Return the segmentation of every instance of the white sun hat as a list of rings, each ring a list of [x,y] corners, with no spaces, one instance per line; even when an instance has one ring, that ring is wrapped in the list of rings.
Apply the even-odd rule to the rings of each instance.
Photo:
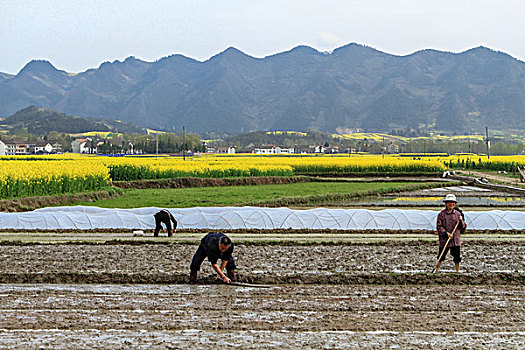
[[[443,202],[453,202],[457,203],[457,200],[455,195],[453,194],[447,194],[443,200]]]

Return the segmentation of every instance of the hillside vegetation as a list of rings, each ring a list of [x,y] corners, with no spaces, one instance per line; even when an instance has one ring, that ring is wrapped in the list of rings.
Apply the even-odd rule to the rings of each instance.
[[[145,129],[130,124],[112,120],[98,120],[68,115],[51,110],[34,106],[30,106],[17,112],[11,116],[5,119],[2,123],[16,133],[16,129],[22,129],[27,131],[27,133],[38,135],[45,135],[52,131],[63,133],[83,133],[93,131],[104,133],[112,132],[131,133],[145,133]]]

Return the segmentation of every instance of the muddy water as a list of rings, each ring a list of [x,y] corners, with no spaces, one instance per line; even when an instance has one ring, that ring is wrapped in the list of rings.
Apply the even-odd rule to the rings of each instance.
[[[7,283],[56,282],[101,283],[185,283],[191,257],[197,247],[189,245],[161,245],[153,244],[131,245],[57,245],[0,245],[0,282]],[[239,274],[247,281],[262,283],[328,283],[327,279],[352,274],[364,275],[373,280],[375,275],[386,274],[414,274],[430,272],[437,258],[437,248],[435,244],[415,241],[402,245],[355,245],[333,246],[320,245],[314,246],[267,246],[237,245],[234,252]],[[462,273],[467,274],[487,274],[508,273],[523,277],[525,270],[525,244],[521,241],[514,242],[469,243],[462,246]],[[454,272],[452,258],[448,256],[442,267],[442,272]],[[212,271],[209,263],[205,260],[200,276],[208,276]],[[345,279],[337,280],[333,283],[345,283]]]
[[[391,206],[393,207],[402,206],[435,207],[439,208],[443,206],[443,196],[438,196],[426,197],[422,196],[418,197],[401,197],[369,198],[351,201],[347,204],[358,206],[382,206],[386,207]],[[484,197],[476,197],[472,196],[468,197],[458,197],[458,202],[460,202],[462,207],[510,207],[522,209],[525,205],[525,197],[509,196],[505,196]]]
[[[218,332],[198,330],[185,330],[142,332],[123,330],[90,330],[74,331],[54,330],[50,332],[44,331],[19,331],[13,332],[0,330],[0,348],[27,348],[50,349],[54,348],[69,349],[79,349],[83,348],[100,349],[221,349],[229,348],[244,349],[385,349],[523,349],[525,345],[525,333],[460,333],[432,332],[348,332],[344,331],[320,332],[256,331],[238,331]]]
[[[265,246],[237,245],[234,252],[242,280],[269,284],[270,288],[266,289],[204,284],[214,279],[208,262],[203,264],[198,285],[177,284],[186,282],[189,262],[197,246],[152,244],[78,245],[63,244],[43,245],[0,245],[0,281],[20,284],[0,284],[0,349],[22,348],[65,349],[89,348],[222,349],[226,347],[244,349],[346,349],[350,348],[379,349],[387,348],[454,349],[502,348],[520,349],[525,347],[525,298],[524,267],[525,245],[521,240],[511,241],[471,241],[462,248],[463,274],[427,274],[435,263],[436,244],[416,241],[366,245]],[[444,272],[452,272],[453,264],[449,257],[443,266]],[[33,284],[36,280],[54,284]],[[66,281],[78,284],[59,284]]]
[[[227,347],[247,349],[295,349],[303,347],[312,349],[383,348],[463,349],[492,348],[518,349],[525,347],[525,286],[375,286],[277,285],[267,289],[246,288],[220,285],[137,285],[133,286],[111,285],[0,285],[0,348],[120,348],[217,349]]]

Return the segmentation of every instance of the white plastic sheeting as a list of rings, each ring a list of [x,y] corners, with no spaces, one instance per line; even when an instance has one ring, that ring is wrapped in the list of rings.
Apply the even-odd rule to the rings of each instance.
[[[423,230],[435,230],[438,211],[389,209],[383,210],[351,209],[331,209],[321,208],[306,210],[294,210],[285,208],[237,207],[196,207],[198,208],[169,209],[179,223],[178,228],[199,229],[329,229],[344,230],[388,229],[401,230],[406,229]],[[48,230],[67,229],[87,230],[92,229],[153,229],[155,225],[153,215],[162,208],[111,209],[83,206],[57,207],[39,209],[31,212],[17,213],[0,213],[0,229],[44,229]],[[525,230],[525,212],[492,210],[483,212],[464,212],[469,229]]]

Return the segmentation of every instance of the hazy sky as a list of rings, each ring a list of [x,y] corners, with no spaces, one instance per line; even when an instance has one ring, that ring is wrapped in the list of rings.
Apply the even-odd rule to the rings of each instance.
[[[504,52],[525,61],[525,47],[523,37],[525,30],[525,1],[515,0],[365,0],[361,1],[343,0],[159,0],[0,0],[0,72],[15,74],[31,59],[48,59],[59,69],[74,73],[98,66],[105,61],[122,60],[131,55],[149,62],[176,53],[200,60],[205,60],[231,46],[255,57],[262,57],[303,44],[324,52],[352,42],[364,44],[389,53],[404,55],[426,48],[457,52],[481,45]]]

